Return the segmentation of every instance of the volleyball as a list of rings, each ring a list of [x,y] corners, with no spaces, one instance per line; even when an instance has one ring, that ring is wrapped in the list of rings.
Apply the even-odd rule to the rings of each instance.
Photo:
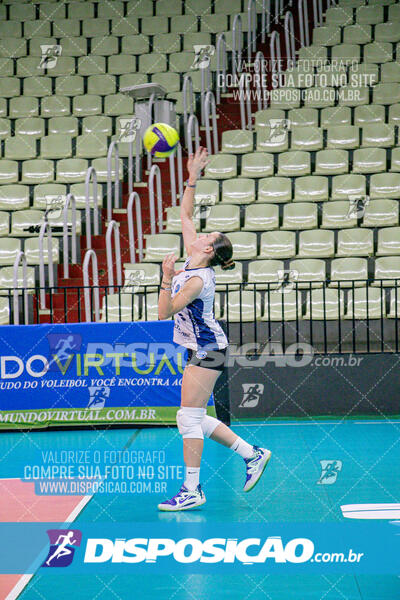
[[[179,141],[179,134],[174,128],[167,124],[163,123],[155,123],[146,129],[144,134],[143,141],[146,150],[156,157],[162,158],[163,157],[169,157],[175,149]]]

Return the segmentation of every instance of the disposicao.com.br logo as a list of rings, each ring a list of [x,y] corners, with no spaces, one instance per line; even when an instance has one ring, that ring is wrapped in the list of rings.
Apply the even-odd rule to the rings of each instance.
[[[203,540],[196,538],[184,538],[177,541],[169,538],[136,538],[126,539],[120,538],[113,540],[105,538],[91,538],[87,540],[84,559],[84,563],[157,563],[168,557],[179,563],[233,563],[238,562],[244,564],[264,563],[270,559],[276,563],[335,562],[359,562],[364,553],[356,553],[350,548],[348,552],[322,553],[314,553],[314,543],[309,538],[294,538],[284,544],[280,536],[270,536],[265,539],[257,538],[245,538],[241,540],[228,538],[210,538]]]

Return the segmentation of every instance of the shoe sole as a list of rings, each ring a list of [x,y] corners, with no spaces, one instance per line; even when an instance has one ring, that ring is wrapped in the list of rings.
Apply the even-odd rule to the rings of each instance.
[[[269,455],[269,456],[265,462],[260,473],[258,477],[251,486],[251,487],[248,488],[243,490],[246,493],[254,489],[255,485],[257,484],[261,477],[264,472],[265,469],[268,464],[270,459],[272,455],[271,451]]]
[[[179,511],[194,509],[198,507],[203,505],[206,501],[206,497],[202,502],[200,502],[193,506],[189,506],[177,508],[178,507],[167,508],[159,504],[157,509],[163,512],[181,512]]]

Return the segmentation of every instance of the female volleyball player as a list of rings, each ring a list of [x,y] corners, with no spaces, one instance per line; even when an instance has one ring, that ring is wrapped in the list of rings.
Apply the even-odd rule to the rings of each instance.
[[[259,480],[271,456],[271,451],[247,443],[219,420],[206,414],[206,407],[217,380],[223,370],[228,341],[221,327],[214,317],[213,308],[215,289],[215,275],[212,266],[221,265],[222,269],[234,268],[231,243],[225,234],[214,232],[197,236],[192,218],[196,181],[208,161],[206,149],[200,147],[188,160],[189,177],[181,205],[181,217],[183,238],[188,257],[182,270],[175,272],[174,265],[176,257],[168,254],[162,263],[163,275],[158,305],[160,320],[174,316],[174,341],[188,349],[188,360],[183,375],[181,395],[181,407],[177,413],[177,426],[182,437],[185,467],[185,480],[178,493],[171,499],[159,504],[158,509],[165,511],[187,510],[204,504],[206,500],[199,481],[204,436],[223,444],[242,456],[246,464],[246,475],[244,491],[249,492]]]

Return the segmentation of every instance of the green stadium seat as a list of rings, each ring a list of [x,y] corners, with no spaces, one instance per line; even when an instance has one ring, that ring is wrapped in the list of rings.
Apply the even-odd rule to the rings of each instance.
[[[134,35],[129,35],[122,37],[122,54],[128,55],[131,54],[137,55],[146,54],[150,52],[150,46],[149,39],[141,35],[136,34]],[[160,44],[156,41],[160,38],[164,38],[173,34],[161,34],[155,37],[154,52],[158,53],[164,51],[159,49]],[[179,41],[175,36],[175,40]],[[170,50],[171,53],[174,50]]]
[[[42,138],[40,144],[40,154],[41,158],[53,159],[57,159],[68,158],[72,156],[72,138],[63,134],[51,134]]]
[[[188,33],[196,33],[198,30],[198,24],[197,19],[193,18],[193,16],[189,16],[185,15],[186,16],[175,16],[171,18],[171,33],[179,34],[183,32]],[[210,34],[212,32],[208,29],[209,30],[204,30]]]
[[[0,96],[4,98],[12,98],[20,95],[20,82],[18,78],[14,77],[0,77]]]
[[[249,263],[248,268],[248,283],[253,285],[246,286],[251,290],[275,290],[281,286],[279,275],[284,269],[284,260],[264,259],[262,260],[256,260]]]
[[[344,310],[345,306],[344,299],[344,294],[342,290],[327,288],[315,289],[308,293],[306,297],[306,304],[305,313],[303,319],[308,320],[336,320],[344,318]]]
[[[340,175],[332,177],[332,189],[331,196],[332,200],[340,200],[347,199],[351,196],[366,197],[366,177],[363,175],[358,175],[354,174],[350,175],[346,174],[347,175]]]
[[[400,125],[400,104],[393,104],[393,105],[389,107],[389,121],[387,121],[391,124]],[[12,102],[12,101],[13,100],[9,101]]]
[[[113,18],[122,18],[124,13],[124,2],[121,0],[113,0],[113,3],[108,3],[98,2],[98,11],[97,16],[100,18],[104,18],[108,19]]]
[[[48,130],[49,134],[55,134],[69,136],[74,137],[78,135],[78,119],[75,117],[54,117],[49,119],[48,124]]]
[[[209,162],[205,170],[204,178],[215,179],[225,179],[235,177],[237,176],[237,161],[236,156],[229,154],[221,154],[215,155],[209,155]]]
[[[315,77],[315,85],[320,88],[329,87],[337,88],[344,85],[348,84],[348,79],[347,74],[345,69],[341,68],[341,64],[334,63],[331,65],[323,65],[317,69],[317,73]]]
[[[388,14],[388,20],[396,22],[400,20],[400,10],[399,6],[395,3],[394,6],[390,6]]]
[[[11,267],[5,267],[0,270],[0,294],[5,295],[9,293],[8,290],[13,289],[14,285],[14,268],[10,266]],[[28,294],[32,294],[35,287],[35,273],[34,268],[28,266],[27,271],[27,282]],[[23,275],[23,266],[18,267],[17,274],[17,288],[22,289],[26,286],[25,285]],[[6,317],[6,315],[2,315],[2,319]],[[8,298],[5,298],[6,301],[8,305]]]
[[[166,224],[165,231],[168,233],[182,233],[182,225],[180,217],[180,206],[176,207],[166,207]],[[194,213],[193,217],[193,221],[195,225],[197,232],[200,228],[200,219],[198,214]]]
[[[355,107],[354,112],[354,124],[357,126],[363,126],[367,124],[378,123],[385,123],[385,107],[381,105],[367,104],[369,105],[364,105]]]
[[[274,175],[274,162],[273,155],[271,154],[260,152],[256,152],[254,153],[244,154],[242,157],[241,176],[249,178],[261,178]]]
[[[137,15],[137,17],[151,17],[153,14],[153,3],[150,1],[140,2],[140,4],[134,1],[128,1],[126,7],[128,16]]]
[[[348,295],[346,319],[379,319],[386,316],[385,298],[384,291],[377,288],[366,286],[368,287],[350,290]]]
[[[332,26],[324,26],[316,27],[313,31],[313,39],[312,43],[315,45],[330,46],[338,45],[341,41],[341,31],[340,27],[331,25]]]
[[[29,21],[24,23],[24,37],[27,39],[38,37],[50,37],[51,33],[51,20],[44,20],[42,19],[40,20]]]
[[[95,169],[97,174],[97,179],[99,183],[107,182],[107,158],[106,157],[102,158],[97,158],[91,161],[92,165]],[[123,163],[120,158],[118,167],[119,171],[119,180],[121,181],[123,178]],[[115,179],[115,160],[112,161],[111,175],[113,182]]]
[[[133,114],[134,111],[133,106],[133,99],[126,95],[119,93],[117,94],[113,94],[105,97],[104,102],[104,113],[111,116],[118,116],[126,114]]]
[[[384,83],[400,83],[400,63],[396,62],[388,62],[381,65],[381,81]]]
[[[341,62],[349,64],[356,62],[360,62],[360,45],[356,44],[346,44],[342,43],[332,47],[331,52],[331,57],[333,61]]]
[[[0,75],[1,77],[6,76],[13,76],[14,74],[14,64],[12,59],[10,58],[0,58]]]
[[[398,319],[400,315],[400,296],[399,291],[397,288],[390,290],[390,302],[389,313],[387,313],[387,317],[391,318],[395,318]]]
[[[43,118],[37,117],[33,117],[31,118],[25,118],[17,119],[14,124],[15,130],[15,136],[25,136],[32,139],[37,138],[44,136],[45,122]]]
[[[322,63],[326,61],[328,57],[327,47],[312,44],[309,46],[304,46],[299,49],[299,55],[300,65],[304,61],[303,65],[308,63],[305,61],[315,60],[317,64],[320,62]]]
[[[167,71],[166,55],[160,54],[151,53],[147,54],[140,55],[139,60],[139,71],[143,73],[158,73]],[[121,72],[126,72],[125,70]]]
[[[98,37],[93,37],[91,40],[91,56],[111,56],[119,53],[118,44],[118,38],[114,36],[109,36],[105,37],[102,36]]]
[[[209,0],[185,0],[185,14],[193,16],[196,15],[203,15],[211,13],[211,6]]]
[[[306,107],[321,108],[329,107],[330,106],[334,106],[335,102],[336,93],[334,87],[319,88],[321,87],[313,87],[306,91],[305,95],[304,104]]]
[[[53,77],[73,75],[75,72],[75,58],[67,56],[62,56],[57,58],[57,62],[51,69],[47,69],[47,73]]]
[[[87,93],[90,95],[104,95],[114,94],[116,91],[116,81],[114,76],[110,75],[92,75],[88,77],[87,84]]]
[[[28,210],[14,211],[11,217],[11,236],[20,237],[30,237],[36,231],[38,232],[43,222],[44,213],[41,211],[29,209]]]
[[[14,119],[31,117],[38,116],[39,112],[39,105],[38,98],[29,97],[23,96],[20,96],[9,99],[9,118],[14,118]],[[1,114],[0,116],[6,116]]]
[[[227,290],[226,286],[229,285],[229,290],[239,289],[240,284],[243,282],[243,270],[242,263],[238,261],[235,265],[234,269],[228,270],[223,270],[218,266],[214,267],[216,282],[216,290]]]
[[[142,308],[140,321],[158,321],[158,299],[159,293],[145,293],[142,298]]]
[[[313,74],[312,69],[310,69],[308,65],[302,65],[295,68],[289,67],[285,72],[285,83],[286,87],[297,88],[309,88],[313,86],[314,82]]]
[[[224,131],[222,134],[222,145],[221,152],[225,153],[238,154],[243,154],[253,152],[254,147],[253,134],[251,131],[243,130],[237,130]]]
[[[24,185],[17,184],[15,185],[6,185],[0,186],[0,210],[7,210],[12,211],[17,210],[21,210],[29,208],[29,187]]]
[[[291,321],[300,320],[302,317],[302,308],[301,293],[293,290],[281,293],[281,290],[276,290],[265,294],[265,301],[264,312],[261,320],[266,321]]]
[[[275,135],[273,129],[268,126],[266,126],[257,131],[257,151],[264,152],[283,152],[288,149],[288,132],[289,131],[285,130],[277,135]]]
[[[171,17],[177,15],[182,15],[182,3],[178,0],[173,1],[169,0],[159,0],[156,5],[156,14],[160,16],[167,16]]]
[[[159,83],[163,87],[171,93],[172,92],[177,93],[181,89],[180,76],[178,73],[167,72],[163,73],[157,73],[151,75],[151,82]],[[182,107],[181,114],[184,112]],[[178,111],[175,106],[176,113]],[[183,98],[182,103],[183,105]]]
[[[224,316],[231,322],[252,322],[261,318],[261,294],[258,292],[244,290],[242,291],[233,291],[227,294],[228,308],[225,307]]]
[[[384,13],[383,6],[377,6],[361,6],[356,9],[356,22],[360,24],[369,25],[375,25],[384,21]]]
[[[284,110],[278,109],[272,109],[270,108],[268,109],[259,110],[255,112],[255,126],[257,132],[262,128],[265,127],[271,128],[271,120],[276,121],[285,119],[285,114]]]
[[[24,56],[26,57],[21,57],[16,60],[16,72],[17,76],[22,77],[35,77],[38,75],[43,75],[44,71],[44,68],[39,68],[38,62],[40,62],[36,56]],[[61,57],[57,58],[57,62],[59,61]]]
[[[367,284],[368,276],[368,262],[366,258],[352,257],[348,257],[344,258],[337,258],[332,260],[331,265],[330,286],[343,288],[364,286]]]
[[[327,177],[313,175],[315,176],[308,176],[296,178],[295,183],[295,188],[294,201],[305,202],[317,202],[329,200],[328,181]]]
[[[33,160],[25,160],[22,164],[22,175],[21,182],[28,184],[37,184],[50,182],[54,180],[54,164],[52,160],[42,159],[37,159]]]
[[[400,255],[400,227],[385,227],[378,230],[377,241],[377,249],[376,256]]]
[[[60,44],[62,48],[62,55],[65,56],[77,57],[84,56],[88,54],[88,49],[87,42],[86,38],[82,37],[62,37],[60,40]]]
[[[76,202],[76,209],[84,209],[86,205],[86,185],[83,183],[76,183],[71,185],[70,186],[70,192],[74,195]],[[90,198],[90,206],[93,207],[94,205],[94,195],[93,184],[90,184],[89,188]],[[102,193],[101,186],[98,186],[97,192],[98,206],[101,207],[102,205]],[[60,185],[59,183],[54,185]]]
[[[214,180],[209,180],[201,178],[197,183],[195,193],[195,203],[198,204],[211,205],[215,204],[219,202],[219,185],[218,181]]]
[[[203,32],[196,32],[194,33],[185,33],[183,40],[183,50],[186,51],[193,52],[193,45],[211,45],[211,34]]]
[[[296,235],[294,231],[289,231],[280,230],[276,231],[272,231],[266,232],[261,235],[260,246],[260,251],[259,258],[293,258],[296,254]]]
[[[53,21],[52,28],[53,32],[53,36],[57,38],[68,37],[80,37],[80,23],[76,19],[76,21],[65,18],[66,19],[57,19]]]
[[[156,35],[164,33],[168,33],[168,18],[161,16],[157,16],[155,17],[146,17],[142,18],[141,22],[142,34],[145,35]]]
[[[225,180],[222,185],[222,202],[230,204],[248,204],[255,201],[255,183],[253,179],[242,178]]]
[[[87,133],[89,134],[84,134],[76,138],[76,154],[75,154],[77,158],[96,158],[106,156],[108,148],[107,137],[106,135],[97,133]]]
[[[304,258],[321,258],[334,256],[335,250],[334,232],[316,229],[314,230],[309,230],[301,231],[299,235],[299,249],[298,256]]]
[[[313,126],[308,126],[304,127],[298,127],[294,128],[291,134],[291,150],[299,150],[312,151],[319,150],[323,148],[323,133],[321,128]]]
[[[337,252],[337,256],[347,257],[354,256],[360,257],[365,256],[372,256],[374,253],[373,231],[369,229],[364,229],[357,228],[353,229],[345,229],[338,232]]]
[[[255,204],[246,208],[244,225],[243,230],[258,231],[265,231],[277,229],[279,228],[279,207],[274,204]]]
[[[383,174],[375,174],[371,176],[370,183],[370,194],[371,198],[393,198],[400,199],[400,175],[396,173],[387,173]]]
[[[358,173],[375,173],[387,170],[386,151],[382,148],[364,148],[355,150],[353,157],[353,172]]]
[[[30,21],[35,20],[36,16],[35,12],[35,6],[30,4],[21,3],[19,4],[11,4],[9,8],[9,20],[14,21]]]
[[[393,172],[400,172],[400,147],[395,147],[397,148],[392,149],[391,156],[391,164],[390,171]]]
[[[57,201],[61,197],[63,204],[65,201],[67,190],[66,185],[60,184],[48,183],[46,184],[39,184],[34,187],[34,191],[33,208],[41,210],[45,210],[49,208],[56,199]]]
[[[278,175],[287,176],[297,176],[310,174],[311,170],[311,164],[310,153],[303,151],[291,151],[287,152],[284,152],[279,155],[278,162]]]
[[[69,19],[80,20],[94,18],[94,3],[90,2],[70,2],[68,5],[68,13]]]
[[[27,261],[28,265],[40,265],[39,238],[40,237],[37,236],[26,239],[24,243],[24,251]],[[52,263],[59,263],[59,244],[57,238],[54,239],[52,239],[52,253],[51,255]],[[49,264],[48,255],[48,239],[46,236],[43,241],[43,249],[44,251],[43,256],[44,264]]]
[[[366,44],[372,41],[372,34],[371,27],[372,26],[358,23],[357,24],[345,26],[343,30],[343,42],[347,44]]]
[[[353,228],[357,227],[357,217],[354,213],[354,211],[350,211],[351,207],[349,201],[335,201],[326,203],[323,206],[321,228],[326,229],[334,229]]]
[[[364,60],[369,63],[387,63],[393,61],[393,52],[391,43],[383,42],[373,42],[364,46]]]
[[[124,284],[123,288],[124,292],[134,293],[146,291],[147,292],[152,292],[157,291],[157,288],[160,284],[160,265],[156,263],[124,263]]]
[[[326,279],[326,264],[323,259],[307,258],[305,259],[295,259],[290,262],[290,270],[294,271],[295,275],[295,281],[297,281],[297,289],[307,288],[306,289],[322,287]]]
[[[88,19],[82,20],[82,36],[89,38],[93,38],[103,36],[108,36],[110,27],[108,19],[102,19],[98,18],[96,19]]]
[[[215,205],[210,207],[205,226],[204,231],[208,232],[217,231],[225,232],[236,231],[240,229],[240,210],[239,206],[223,204],[225,205]]]
[[[362,105],[369,104],[369,88],[364,85],[359,87],[356,87],[352,85],[344,86],[340,89],[339,104],[340,106],[344,106],[355,107]]]
[[[101,134],[105,134],[109,136],[112,134],[112,121],[111,117],[107,116],[89,116],[82,119],[82,134],[90,133]],[[71,130],[73,125],[73,122],[71,122]],[[71,119],[76,119],[75,117],[71,117]],[[72,135],[77,135],[77,132]],[[50,128],[50,122],[49,125]]]
[[[228,22],[227,15],[221,14],[215,14],[211,15],[205,14],[207,15],[202,15],[200,26],[201,26],[201,31],[212,33],[217,33],[226,31],[228,28]]]
[[[80,158],[66,158],[58,161],[56,167],[57,174],[56,177],[57,182],[64,183],[74,183],[81,182],[85,181],[86,174],[88,167],[88,161]]]
[[[344,7],[353,8],[357,8],[363,5],[365,5],[365,0],[339,0],[339,5]]]
[[[400,84],[394,83],[381,83],[376,85],[373,89],[373,104],[379,104],[388,105],[395,104],[400,102]]]
[[[0,213],[0,237],[1,237],[7,236],[8,238],[10,227],[10,216],[8,212],[2,211]]]
[[[326,12],[326,23],[330,26],[343,26],[348,25],[353,23],[353,11],[351,8],[341,7],[330,7]]]
[[[305,202],[301,203],[289,203],[284,206],[282,229],[294,230],[311,229],[318,227],[318,212],[317,205]]]
[[[270,90],[270,103],[271,109],[276,110],[287,110],[301,107],[300,106],[301,100],[301,90],[296,88],[284,87],[279,88]]]
[[[119,17],[112,19],[111,24],[111,31],[112,35],[122,36],[127,35],[133,35],[139,33],[139,23],[138,18],[132,15],[128,15],[122,19]],[[135,5],[139,8],[140,5]],[[146,41],[144,37],[144,44]]]
[[[348,163],[348,153],[346,150],[336,149],[328,149],[326,150],[321,150],[316,153],[316,160],[315,173],[322,175],[335,175],[349,172],[348,171],[349,166]]]
[[[0,238],[0,265],[2,266],[13,265],[16,258],[20,250],[20,240],[15,238]]]
[[[288,114],[288,119],[290,126],[292,130],[297,127],[318,127],[318,110],[316,109],[302,107],[304,108],[299,108],[290,110]]]
[[[140,85],[148,82],[147,75],[140,73],[130,73],[126,74],[122,74],[119,78],[119,83],[120,81],[119,88],[120,90],[126,87],[129,87],[135,85]]]
[[[379,81],[379,67],[377,64],[373,64],[366,62],[351,65],[349,72],[349,83],[353,85],[364,86],[368,85],[368,86],[377,84]]]
[[[102,103],[100,95],[88,95],[77,96],[73,98],[73,114],[78,117],[82,117],[94,115],[98,115],[102,113]]]
[[[258,186],[257,202],[282,203],[290,202],[292,198],[292,184],[290,178],[280,177],[268,177],[260,180]]]
[[[180,237],[179,235],[163,233],[165,234],[155,234],[147,236],[146,243],[145,256],[143,260],[146,262],[162,262],[167,253],[174,253],[179,259],[181,255],[180,244]]]
[[[388,148],[394,146],[395,140],[395,133],[393,125],[381,123],[366,124],[362,129],[362,147],[383,148]]]
[[[236,231],[238,232],[233,232],[228,236],[231,242],[233,247],[233,260],[243,260],[252,259],[256,258],[257,254],[257,234],[252,232],[244,231]]]
[[[130,322],[139,320],[139,299],[137,295],[126,293],[120,293],[116,294],[106,294],[103,298],[101,312],[101,322],[121,322],[125,321]]]
[[[41,102],[41,116],[48,118],[50,117],[63,116],[67,116],[71,114],[70,105],[70,98],[63,96],[49,96],[43,98]]]
[[[88,76],[96,74],[104,74],[106,71],[106,61],[105,57],[92,55],[91,54],[87,56],[86,55],[78,58],[78,73],[83,76]],[[110,65],[111,60],[116,58],[111,56],[108,64]],[[113,72],[109,67],[108,72],[111,73]]]
[[[376,227],[397,226],[399,223],[399,206],[397,201],[392,199],[373,199],[366,205],[363,220],[362,227]]]
[[[79,75],[67,75],[63,76],[57,77],[55,81],[56,85],[56,94],[62,96],[71,96],[82,95],[84,92],[84,78]]]
[[[375,42],[396,43],[400,41],[400,34],[398,26],[398,22],[393,21],[379,24],[375,26],[374,34]]]
[[[400,275],[400,256],[383,256],[385,257],[380,257],[375,260],[375,270],[373,286],[391,287],[399,285]]]
[[[326,128],[333,126],[346,125],[351,125],[351,111],[350,107],[344,106],[335,106],[333,107],[327,107],[321,110],[321,127]]]
[[[11,121],[8,119],[4,118],[0,118],[0,139],[4,139],[10,136],[11,134]]]
[[[358,126],[346,125],[336,125],[328,128],[327,135],[327,148],[352,149],[359,147],[360,143],[360,134]]]
[[[17,161],[2,159],[0,162],[0,185],[9,184],[18,182],[18,163]]]
[[[24,95],[28,96],[32,96],[40,98],[43,98],[52,94],[51,78],[49,77],[37,76],[39,77],[27,77],[23,79],[23,91]]]
[[[8,37],[17,38],[22,38],[22,24],[21,22],[6,20],[8,21],[0,22],[0,40]]]

